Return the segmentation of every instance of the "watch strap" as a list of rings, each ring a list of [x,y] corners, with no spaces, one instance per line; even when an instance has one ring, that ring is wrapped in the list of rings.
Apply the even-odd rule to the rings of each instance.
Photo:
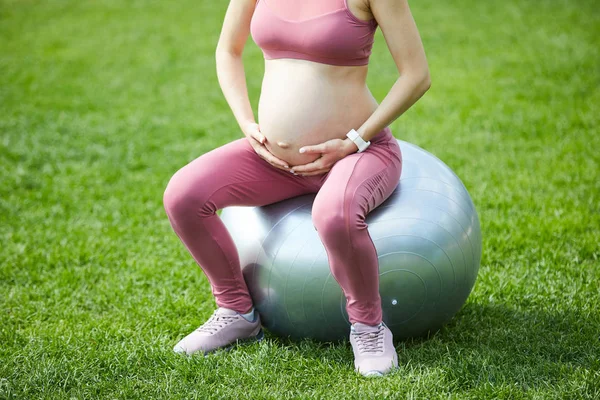
[[[349,138],[357,145],[358,149],[358,153],[362,152],[363,151],[370,145],[370,141],[364,141],[364,140],[358,133],[355,129],[352,129],[345,135]]]

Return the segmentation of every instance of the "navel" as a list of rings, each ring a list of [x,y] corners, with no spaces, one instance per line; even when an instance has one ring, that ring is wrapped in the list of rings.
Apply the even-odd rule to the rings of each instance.
[[[282,148],[289,148],[290,145],[287,142],[279,141],[278,140],[277,145],[278,145]]]

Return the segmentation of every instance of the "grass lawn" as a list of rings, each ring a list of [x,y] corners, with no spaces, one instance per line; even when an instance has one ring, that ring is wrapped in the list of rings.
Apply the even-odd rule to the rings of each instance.
[[[449,324],[430,338],[398,342],[400,369],[384,379],[366,380],[353,373],[350,344],[295,343],[268,335],[264,342],[209,357],[182,358],[172,353],[173,344],[209,317],[214,307],[207,280],[172,231],[162,206],[162,194],[171,175],[191,159],[242,136],[216,81],[214,53],[227,1],[76,0],[0,0],[0,398],[183,398],[358,398],[441,399],[600,398],[600,9],[596,0],[418,1],[411,4],[427,52],[433,84],[423,99],[390,126],[396,137],[421,146],[447,163],[465,183],[478,210],[483,234],[483,260],[475,287],[465,306]],[[367,83],[380,102],[398,76],[382,34],[378,29]],[[250,39],[244,57],[251,100],[255,111],[264,67],[261,52]]]

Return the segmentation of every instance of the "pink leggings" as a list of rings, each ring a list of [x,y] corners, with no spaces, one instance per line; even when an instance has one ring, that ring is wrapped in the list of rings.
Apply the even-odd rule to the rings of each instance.
[[[377,254],[365,222],[366,215],[389,197],[398,184],[402,167],[401,149],[388,126],[371,139],[371,144],[364,152],[351,154],[336,162],[327,173],[313,176],[300,176],[274,167],[257,155],[245,137],[235,140],[202,155],[178,171],[171,179],[164,193],[164,206],[173,229],[209,279],[218,306],[246,313],[252,306],[252,300],[242,274],[237,248],[216,211],[228,206],[261,206],[308,193],[317,193],[312,208],[312,222],[326,250],[332,274],[341,287],[347,300],[347,310],[350,322],[375,325],[382,321],[381,299],[379,293],[379,270]]]

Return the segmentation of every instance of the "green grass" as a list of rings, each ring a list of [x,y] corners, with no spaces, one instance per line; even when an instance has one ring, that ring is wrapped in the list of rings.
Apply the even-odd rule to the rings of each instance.
[[[209,316],[214,306],[206,279],[171,230],[162,206],[162,194],[170,176],[188,161],[217,146],[242,136],[217,84],[213,55],[227,1],[0,0],[0,398],[382,398],[531,398],[600,398],[600,11],[596,1],[539,0],[416,2],[411,5],[428,54],[433,84],[426,96],[391,126],[395,136],[425,148],[447,163],[468,187],[480,216],[483,238],[483,258],[478,280],[466,305],[447,326],[431,338],[398,342],[400,369],[385,379],[364,380],[352,372],[352,352],[348,344],[293,343],[269,336],[262,343],[209,357],[184,359],[171,353],[174,343]],[[367,82],[379,102],[398,76],[382,35],[378,30]],[[252,105],[256,109],[263,69],[262,55],[251,39],[244,55]]]

